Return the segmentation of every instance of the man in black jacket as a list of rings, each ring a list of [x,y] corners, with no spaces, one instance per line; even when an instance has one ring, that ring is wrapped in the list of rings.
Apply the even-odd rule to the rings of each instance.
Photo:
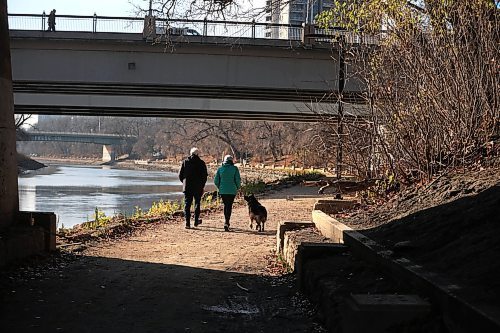
[[[200,218],[200,206],[201,198],[208,175],[206,165],[204,161],[199,158],[199,150],[193,147],[190,151],[190,156],[182,162],[181,168],[179,172],[179,178],[182,183],[183,181],[183,188],[185,208],[185,216],[186,228],[190,229],[191,205],[194,199],[195,204],[194,219],[195,217],[194,227],[198,226],[202,221]]]

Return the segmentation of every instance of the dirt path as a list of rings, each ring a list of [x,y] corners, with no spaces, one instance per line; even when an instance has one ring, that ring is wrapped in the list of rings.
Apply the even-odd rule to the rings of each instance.
[[[1,302],[0,322],[7,332],[224,332],[321,332],[321,328],[315,323],[309,309],[295,291],[291,277],[273,278],[267,271],[269,257],[276,245],[276,223],[285,220],[309,220],[316,189],[297,186],[268,196],[260,201],[268,208],[270,217],[264,233],[249,230],[246,206],[236,207],[231,220],[233,231],[224,233],[222,211],[203,217],[203,224],[196,228],[185,230],[182,222],[157,225],[129,238],[100,244],[85,251],[83,257],[65,267],[46,272],[21,284],[14,283]]]

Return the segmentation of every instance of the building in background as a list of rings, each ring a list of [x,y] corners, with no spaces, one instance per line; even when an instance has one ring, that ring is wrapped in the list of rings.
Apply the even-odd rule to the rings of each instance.
[[[305,23],[314,23],[314,17],[321,12],[332,8],[332,0],[266,0],[266,23],[277,24],[286,24],[299,26]],[[266,37],[274,39],[290,39],[297,40],[301,38],[300,34],[301,30],[295,27],[288,27],[268,26],[266,33]]]

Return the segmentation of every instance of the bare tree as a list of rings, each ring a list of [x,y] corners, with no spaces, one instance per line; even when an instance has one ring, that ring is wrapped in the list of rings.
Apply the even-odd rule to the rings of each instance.
[[[450,167],[469,165],[478,161],[485,144],[499,135],[500,127],[500,51],[498,44],[500,33],[498,1],[484,0],[443,1],[434,0],[421,1],[410,6],[406,0],[375,0],[371,1],[335,1],[333,10],[320,16],[320,20],[324,25],[338,24],[363,36],[369,34],[379,38],[378,47],[351,48],[347,50],[362,66],[360,74],[366,81],[367,90],[366,101],[372,113],[367,118],[373,125],[365,132],[373,137],[364,143],[371,142],[370,156],[362,159],[370,161],[375,156],[382,159],[387,168],[401,177],[428,178]],[[357,164],[369,165],[359,160]]]
[[[198,130],[192,137],[192,141],[195,143],[203,141],[216,139],[221,142],[227,145],[233,156],[237,159],[241,158],[243,136],[242,133],[242,123],[235,121],[227,121],[219,120],[215,121],[207,120],[198,120],[196,121],[188,121],[188,124],[193,124]]]
[[[135,7],[137,12],[150,13],[155,16],[164,18],[168,18],[213,19],[243,18],[248,19],[257,18],[265,13],[265,6],[259,5],[259,2],[252,0],[194,0],[190,1],[168,0],[146,0],[144,5],[136,5]],[[282,4],[277,0],[272,0],[273,3]]]
[[[31,114],[25,115],[27,114],[16,114],[15,117],[15,126],[16,130],[18,130],[22,127],[26,125],[26,126],[33,127],[33,124],[30,124],[29,121],[33,118]]]

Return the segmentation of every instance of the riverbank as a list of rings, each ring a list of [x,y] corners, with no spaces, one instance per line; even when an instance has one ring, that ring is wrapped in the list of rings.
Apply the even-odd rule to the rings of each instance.
[[[22,154],[17,153],[18,174],[26,173],[33,170],[37,170],[46,167],[46,165],[45,164],[32,159]]]
[[[242,180],[247,182],[251,181],[260,180],[264,182],[272,182],[281,179],[290,175],[301,174],[311,172],[298,169],[294,170],[282,168],[260,168],[256,166],[252,167],[243,167],[239,165]],[[113,168],[133,170],[140,170],[163,171],[178,173],[180,167],[180,162],[176,163],[171,161],[162,160],[141,161],[122,159],[108,166]],[[36,157],[36,160],[47,165],[55,164],[72,165],[83,165],[96,166],[109,165],[100,160],[93,158],[67,158],[45,157]],[[219,165],[207,163],[207,167],[209,172],[209,176],[213,177]]]

